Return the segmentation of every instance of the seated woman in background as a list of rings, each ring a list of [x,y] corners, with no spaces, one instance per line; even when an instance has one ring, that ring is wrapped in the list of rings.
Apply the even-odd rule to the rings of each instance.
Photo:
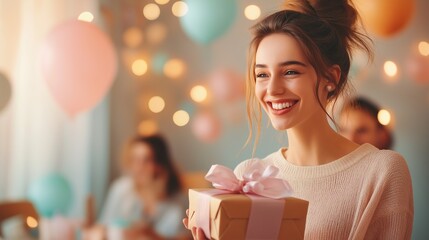
[[[359,144],[369,143],[380,149],[392,149],[393,143],[393,138],[392,134],[388,128],[380,123],[378,119],[378,113],[380,109],[376,104],[363,97],[357,97],[352,99],[351,99],[344,104],[340,114],[339,124],[340,128],[340,134],[341,134],[348,139]]]
[[[112,228],[122,228],[121,235],[121,239],[187,239],[188,233],[179,222],[183,217],[184,210],[187,206],[187,201],[183,193],[179,176],[174,166],[166,141],[160,136],[150,136],[148,137],[138,136],[131,139],[125,148],[123,162],[122,162],[126,175],[114,181],[109,191],[107,199],[101,215],[100,222],[103,227],[96,227],[98,234],[95,235],[116,239],[117,237],[109,236]],[[94,232],[90,234],[94,236]]]

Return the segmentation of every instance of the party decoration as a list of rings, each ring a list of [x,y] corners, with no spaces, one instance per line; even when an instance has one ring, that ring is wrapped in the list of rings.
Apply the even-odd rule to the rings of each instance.
[[[420,84],[429,84],[429,58],[428,56],[418,55],[417,54],[408,58],[406,64],[406,71],[410,79]]]
[[[50,173],[31,183],[28,193],[28,198],[32,201],[40,215],[50,218],[57,214],[64,214],[68,209],[72,203],[73,195],[72,189],[70,184],[64,176],[58,173]]]
[[[212,142],[217,139],[220,135],[221,131],[221,123],[220,121],[213,113],[209,112],[204,112],[197,114],[194,118],[192,124],[192,130],[195,136],[200,140],[204,142]]]
[[[8,78],[4,74],[0,72],[0,111],[2,111],[8,104],[12,94],[12,90],[10,82]]]
[[[364,25],[366,29],[376,35],[383,37],[389,37],[399,32],[405,28],[410,21],[413,15],[415,6],[415,0],[402,1],[404,0],[354,0],[354,3],[360,15]]]
[[[112,84],[117,71],[117,57],[112,43],[108,36],[95,25],[91,23],[76,20],[72,20],[59,25],[48,35],[44,43],[41,53],[41,62],[42,72],[50,90],[53,94],[54,98],[64,109],[69,115],[73,116],[94,106],[102,99]]]
[[[210,74],[208,78],[209,86],[211,92],[216,100],[222,102],[226,103],[230,103],[235,100],[244,99],[245,85],[244,76],[241,75],[231,70],[227,69],[219,69]]]
[[[186,34],[194,41],[201,44],[208,44],[223,35],[227,31],[234,21],[236,16],[237,8],[236,0],[187,0],[186,2],[188,6],[188,11],[180,20],[181,25]]]

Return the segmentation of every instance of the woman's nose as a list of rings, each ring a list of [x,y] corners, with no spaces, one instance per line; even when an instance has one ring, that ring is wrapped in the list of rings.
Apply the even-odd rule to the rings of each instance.
[[[267,93],[271,95],[279,95],[284,93],[285,91],[284,87],[282,84],[280,78],[279,80],[277,76],[272,76],[269,83],[267,87]]]

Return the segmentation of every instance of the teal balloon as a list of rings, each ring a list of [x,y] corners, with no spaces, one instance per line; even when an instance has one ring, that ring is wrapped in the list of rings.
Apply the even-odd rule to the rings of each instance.
[[[153,71],[159,74],[162,74],[163,72],[164,65],[165,65],[169,58],[169,56],[165,53],[161,53],[163,52],[155,54],[155,55],[152,60],[152,65]]]
[[[237,12],[237,5],[236,0],[186,0],[188,7],[188,11],[184,16],[180,18],[180,23],[185,33],[194,41],[201,44],[208,44],[224,34],[234,22]]]
[[[10,82],[6,76],[2,73],[0,73],[0,111],[8,105],[10,99],[12,94],[12,90]]]
[[[35,206],[39,214],[45,217],[51,217],[57,214],[65,214],[70,206],[73,198],[72,189],[70,184],[61,174],[57,173],[52,173],[41,177],[43,178],[38,179],[31,184],[29,188],[28,195],[29,198]]]

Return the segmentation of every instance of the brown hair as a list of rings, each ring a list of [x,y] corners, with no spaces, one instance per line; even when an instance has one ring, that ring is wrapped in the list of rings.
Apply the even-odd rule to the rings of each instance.
[[[137,135],[129,140],[124,149],[122,160],[122,167],[125,168],[129,165],[130,157],[130,152],[132,147],[137,144],[146,144],[150,147],[153,152],[154,156],[154,164],[164,170],[167,176],[166,193],[169,197],[174,195],[182,190],[182,186],[180,178],[177,170],[171,157],[168,145],[165,139],[161,135],[143,136]]]
[[[287,34],[295,38],[299,43],[304,54],[312,66],[315,70],[318,77],[315,88],[315,93],[321,107],[329,117],[333,120],[330,114],[328,114],[320,99],[319,92],[320,79],[323,78],[334,84],[335,88],[332,92],[328,93],[327,101],[335,104],[337,99],[347,86],[349,72],[352,52],[355,48],[359,48],[365,51],[372,60],[372,51],[369,43],[370,39],[365,35],[359,32],[357,24],[358,14],[354,7],[346,0],[321,0],[317,1],[299,0],[288,0],[284,10],[279,11],[263,19],[252,28],[254,37],[251,42],[248,57],[248,74],[246,87],[247,112],[250,132],[247,141],[248,144],[252,137],[253,121],[254,117],[257,122],[257,130],[254,148],[256,145],[260,134],[261,116],[261,108],[254,94],[255,84],[255,60],[256,52],[260,43],[266,36],[276,33],[282,33]],[[338,65],[341,71],[341,73],[338,83],[328,70],[334,65]]]

